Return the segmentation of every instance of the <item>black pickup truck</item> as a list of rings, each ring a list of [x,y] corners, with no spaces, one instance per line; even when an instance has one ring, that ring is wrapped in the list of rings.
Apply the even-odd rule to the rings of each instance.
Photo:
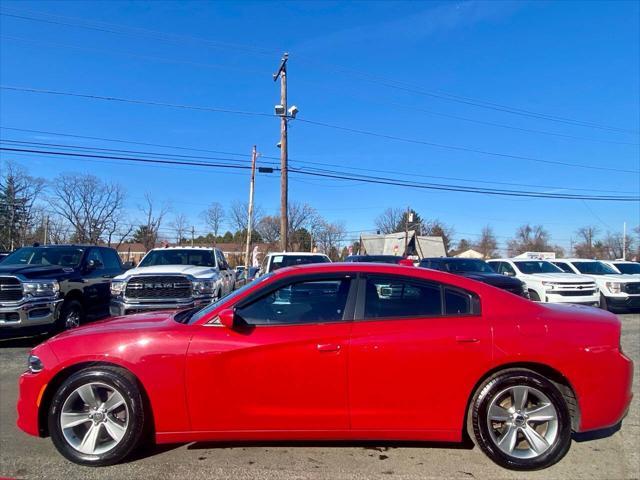
[[[71,245],[46,245],[20,248],[5,258],[0,265],[0,337],[59,331],[76,327],[89,316],[93,317],[108,313],[110,297],[110,280],[124,270],[121,261],[115,249],[99,246]]]
[[[425,258],[420,261],[420,267],[438,270],[462,276],[488,284],[526,298],[529,298],[528,290],[523,282],[515,278],[497,274],[485,261],[478,259],[443,257],[436,257],[432,258]]]

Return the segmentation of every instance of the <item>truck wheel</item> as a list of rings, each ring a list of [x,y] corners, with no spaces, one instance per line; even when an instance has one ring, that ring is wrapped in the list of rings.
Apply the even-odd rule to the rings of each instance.
[[[537,302],[540,302],[541,300],[538,294],[533,290],[529,290],[530,300]]]
[[[58,324],[58,330],[66,330],[76,328],[84,321],[84,309],[81,303],[76,300],[70,300],[64,302],[61,309],[57,324]]]

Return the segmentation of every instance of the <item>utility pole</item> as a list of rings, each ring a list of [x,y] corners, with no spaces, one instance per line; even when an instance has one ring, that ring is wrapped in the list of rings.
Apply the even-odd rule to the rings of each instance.
[[[193,225],[191,228],[191,247],[194,247],[195,228]]]
[[[627,245],[626,236],[626,222],[627,221],[623,222],[623,233],[622,252],[622,260],[625,261],[626,259],[626,243]]]
[[[48,232],[49,222],[49,216],[46,216],[45,219],[44,237],[44,241],[43,244],[46,245],[47,245]]]
[[[280,77],[281,85],[281,96],[280,103],[276,108],[276,114],[281,116],[280,140],[281,158],[281,214],[280,237],[281,249],[283,252],[287,250],[288,240],[288,156],[287,133],[288,122],[287,99],[287,67],[288,53],[284,53],[278,70],[273,76],[275,81]]]
[[[246,237],[245,260],[245,271],[248,272],[249,270],[250,263],[249,259],[252,230],[253,211],[254,195],[254,188],[257,153],[256,147],[254,144],[252,151],[251,178],[250,176],[249,204],[248,209],[247,239]]]

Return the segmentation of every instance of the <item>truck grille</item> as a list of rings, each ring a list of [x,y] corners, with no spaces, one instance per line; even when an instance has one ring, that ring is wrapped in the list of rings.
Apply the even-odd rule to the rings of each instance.
[[[549,293],[557,294],[563,296],[579,297],[580,296],[590,296],[595,294],[597,290],[597,287],[595,283],[583,283],[573,282],[571,283],[564,283],[556,285],[556,288]]]
[[[594,294],[595,293],[595,289],[588,289],[590,290],[570,291],[563,291],[553,292],[563,296],[589,296]]]
[[[20,282],[17,278],[11,277],[0,277],[0,302],[5,301],[20,301],[23,297],[23,290],[22,286]]]
[[[181,299],[190,298],[192,294],[191,290],[192,284],[185,276],[134,276],[128,281],[125,293],[126,298],[134,299],[165,300],[168,299]]]
[[[640,294],[640,282],[633,282],[635,283],[630,283],[626,284],[625,289],[626,293],[631,294]]]

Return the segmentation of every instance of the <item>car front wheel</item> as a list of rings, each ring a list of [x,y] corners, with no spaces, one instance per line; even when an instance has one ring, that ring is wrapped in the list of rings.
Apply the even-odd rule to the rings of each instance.
[[[518,470],[532,470],[546,468],[558,462],[569,450],[571,439],[571,424],[570,415],[565,399],[557,387],[546,378],[532,371],[524,369],[512,369],[497,373],[485,381],[478,390],[471,407],[472,422],[475,439],[482,450],[496,463],[506,468]]]
[[[49,430],[54,445],[63,456],[75,463],[91,466],[101,466],[115,464],[124,459],[139,443],[143,432],[144,420],[144,409],[141,394],[134,378],[122,369],[111,367],[100,367],[81,370],[73,374],[63,382],[54,395],[49,409],[48,420]]]

